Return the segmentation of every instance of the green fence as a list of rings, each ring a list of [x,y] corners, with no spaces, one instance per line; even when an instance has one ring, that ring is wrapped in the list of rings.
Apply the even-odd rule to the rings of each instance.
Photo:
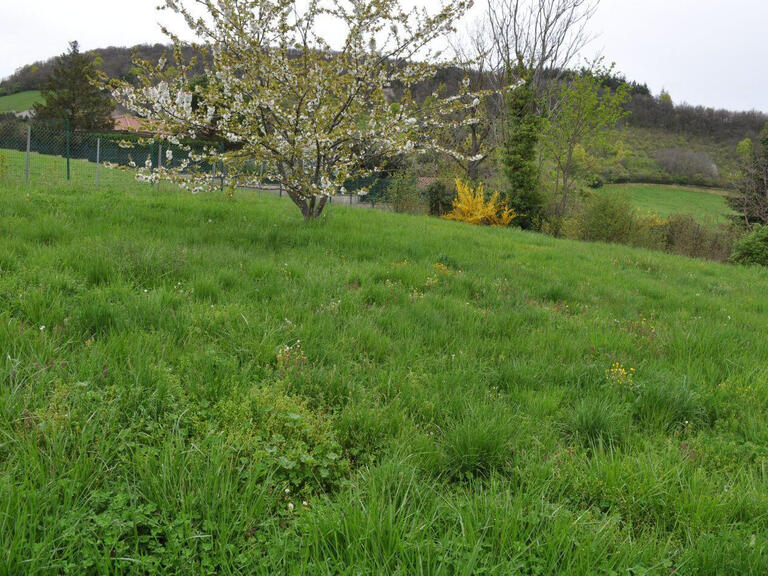
[[[70,129],[65,121],[57,122],[32,120],[26,121],[6,117],[0,120],[0,183],[27,184],[56,186],[70,183],[82,187],[111,187],[135,184],[138,167],[178,168],[188,154],[183,148],[163,142],[152,142],[135,133],[91,132]],[[368,193],[358,200],[373,206],[387,202],[390,179],[382,175],[350,180],[344,185],[348,193],[354,193],[365,187]],[[203,172],[217,180],[222,187],[225,183],[225,173],[214,165],[199,163],[190,165],[189,171]],[[199,152],[205,146],[216,145],[210,142],[196,142],[195,146]]]
[[[55,185],[71,183],[81,186],[110,186],[135,182],[138,167],[156,167],[177,168],[188,153],[180,147],[163,142],[152,142],[138,135],[112,132],[100,133],[70,129],[66,122],[21,121],[14,119],[0,120],[0,181],[22,184],[38,184]],[[214,165],[198,163],[190,166],[190,170],[202,171],[213,176],[221,177]],[[206,143],[196,145],[201,149]]]

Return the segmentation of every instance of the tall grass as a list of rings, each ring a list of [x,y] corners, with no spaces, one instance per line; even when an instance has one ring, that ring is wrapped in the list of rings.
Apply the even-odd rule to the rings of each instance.
[[[0,573],[15,574],[764,574],[768,555],[768,340],[768,272],[623,247],[573,242],[506,229],[485,229],[441,220],[332,205],[323,221],[307,225],[286,199],[247,194],[198,196],[135,185],[121,191],[1,187],[0,215]]]

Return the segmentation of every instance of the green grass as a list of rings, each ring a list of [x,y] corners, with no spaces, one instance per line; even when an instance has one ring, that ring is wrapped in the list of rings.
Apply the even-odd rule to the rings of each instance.
[[[77,186],[83,189],[90,189],[98,186],[117,188],[121,190],[135,188],[139,189],[144,187],[136,182],[134,171],[109,168],[102,164],[98,168],[98,180],[96,163],[80,159],[70,159],[69,180],[67,180],[67,166],[66,159],[59,156],[32,152],[30,156],[29,172],[30,184],[37,186],[58,186],[66,184]],[[24,186],[26,182],[26,153],[13,150],[0,148],[0,182],[4,182],[8,185]]]
[[[0,573],[16,574],[764,574],[768,565],[768,358],[768,271],[715,264],[623,247],[556,240],[542,235],[331,205],[324,220],[307,225],[287,200],[238,193],[234,199],[133,187],[100,190],[0,185]]]
[[[26,91],[4,96],[0,96],[0,113],[17,112],[28,110],[32,108],[34,104],[44,101],[40,91]]]
[[[654,213],[664,217],[675,214],[687,214],[691,215],[702,223],[713,223],[724,222],[733,212],[727,202],[727,193],[721,190],[682,186],[651,184],[615,184],[605,186],[602,190],[619,192],[630,196],[635,207],[642,213]]]

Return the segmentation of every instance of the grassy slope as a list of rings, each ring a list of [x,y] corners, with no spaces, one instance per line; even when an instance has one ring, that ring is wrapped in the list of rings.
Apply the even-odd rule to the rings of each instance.
[[[622,193],[630,195],[635,206],[643,213],[652,212],[662,216],[667,216],[675,214],[690,214],[700,221],[705,222],[721,222],[726,220],[727,216],[733,213],[726,200],[725,192],[719,190],[703,188],[649,184],[606,185],[602,190]]]
[[[30,109],[34,104],[42,101],[42,97],[40,91],[27,91],[0,97],[0,113],[3,113],[17,111],[22,111]]]
[[[623,139],[628,151],[627,169],[630,178],[637,181],[657,182],[674,176],[665,173],[659,166],[655,159],[657,152],[662,149],[681,149],[707,154],[718,167],[720,178],[715,181],[701,182],[707,185],[732,185],[738,175],[738,157],[736,151],[737,142],[717,141],[710,138],[682,134],[659,129],[651,129],[631,126],[623,129]]]
[[[0,188],[0,503],[0,564],[6,573],[338,573],[564,573],[725,574],[765,573],[768,551],[768,340],[768,272],[713,264],[622,247],[561,241],[531,234],[332,205],[324,222],[306,226],[284,198],[239,196],[235,200],[138,189],[83,193],[79,188]],[[340,462],[318,445],[339,442]],[[318,467],[288,448],[324,461]]]

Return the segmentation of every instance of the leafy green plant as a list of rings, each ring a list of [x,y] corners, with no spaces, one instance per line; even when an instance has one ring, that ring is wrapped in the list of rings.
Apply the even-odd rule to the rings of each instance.
[[[768,266],[768,226],[758,226],[735,242],[731,256],[731,261],[738,264]]]
[[[406,170],[397,174],[392,180],[387,191],[387,197],[394,211],[400,213],[422,214],[426,211],[424,205],[415,175],[410,171]]]
[[[429,213],[433,216],[442,216],[450,212],[454,198],[456,193],[454,188],[442,180],[436,180],[427,187],[426,192],[427,198],[429,205]]]
[[[276,385],[257,386],[251,388],[244,397],[225,399],[219,406],[216,421],[230,444],[262,461],[268,462],[277,478],[285,479],[295,489],[309,491],[331,489],[339,484],[346,474],[348,465],[342,457],[341,448],[328,421],[308,408],[302,400],[282,393]]]
[[[579,226],[579,238],[585,240],[618,243],[628,243],[631,237],[636,218],[636,214],[627,195],[608,193],[595,195],[587,201],[585,207],[578,216]]]

